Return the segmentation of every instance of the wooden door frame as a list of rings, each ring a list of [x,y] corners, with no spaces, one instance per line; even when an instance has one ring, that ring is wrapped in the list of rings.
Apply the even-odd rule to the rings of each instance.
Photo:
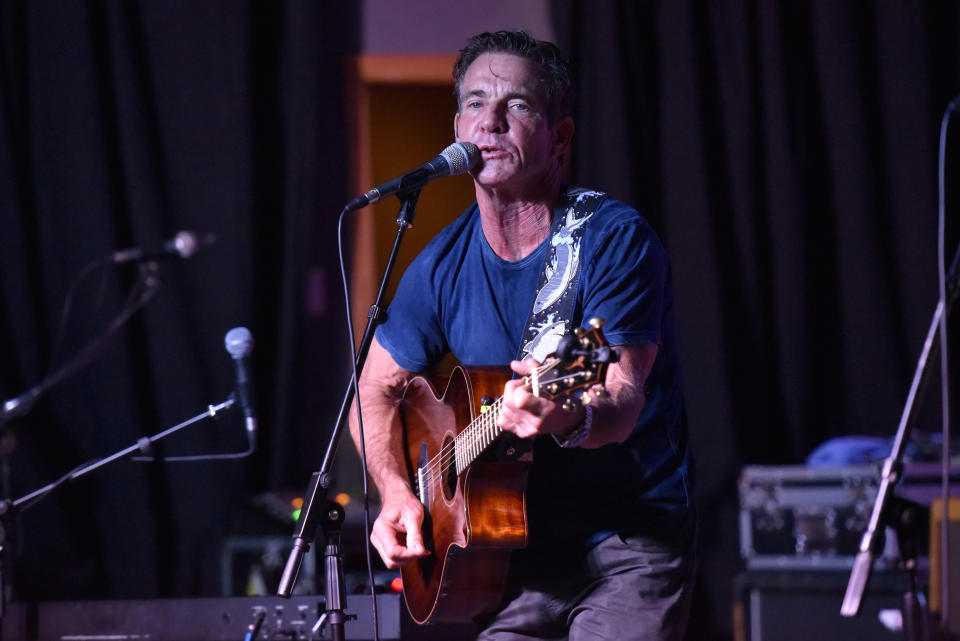
[[[420,54],[416,55],[362,54],[353,59],[348,80],[348,94],[351,106],[346,112],[351,115],[350,127],[352,140],[350,162],[353,189],[351,193],[360,194],[373,187],[372,157],[373,151],[371,114],[370,105],[371,87],[377,85],[448,86],[453,87],[452,70],[456,54]],[[357,216],[351,226],[354,231],[350,276],[351,308],[355,338],[359,340],[365,327],[369,306],[375,297],[381,274],[377,273],[376,262],[369,258],[374,255],[376,243],[373,221],[369,216]]]

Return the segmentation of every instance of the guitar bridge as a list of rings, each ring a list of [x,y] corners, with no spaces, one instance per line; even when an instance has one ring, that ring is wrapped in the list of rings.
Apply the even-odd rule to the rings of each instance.
[[[430,484],[427,472],[427,444],[421,441],[419,453],[417,472],[417,487],[419,499],[424,507],[424,514],[429,513],[430,499]]]

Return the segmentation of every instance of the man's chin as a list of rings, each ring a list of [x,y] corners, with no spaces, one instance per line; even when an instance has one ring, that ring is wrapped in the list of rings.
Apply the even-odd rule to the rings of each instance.
[[[475,176],[475,181],[481,186],[487,189],[499,189],[509,187],[512,183],[516,182],[516,175],[514,172],[494,171],[489,171],[490,168],[485,167],[484,170]]]

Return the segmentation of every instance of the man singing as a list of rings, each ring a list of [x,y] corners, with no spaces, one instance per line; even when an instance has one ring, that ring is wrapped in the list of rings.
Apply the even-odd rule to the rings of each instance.
[[[425,512],[411,484],[402,450],[400,405],[403,388],[416,373],[429,371],[449,352],[465,365],[509,365],[518,376],[505,385],[496,424],[533,445],[527,493],[529,544],[513,553],[501,604],[478,620],[481,640],[557,639],[682,640],[689,610],[694,564],[693,473],[679,369],[669,263],[663,246],[644,218],[635,209],[597,192],[568,188],[562,178],[562,163],[574,132],[570,68],[557,47],[516,30],[475,35],[460,53],[453,70],[458,107],[454,119],[455,139],[477,145],[483,158],[472,172],[477,201],[432,241],[407,270],[373,344],[359,385],[369,469],[383,500],[370,539],[389,568],[405,566],[429,555],[421,530]],[[604,333],[621,355],[606,373],[607,396],[565,410],[559,402],[535,395],[522,379],[557,343],[545,329],[565,320],[568,327],[585,327],[594,316],[605,320]],[[565,310],[536,315],[555,301],[570,301]],[[355,416],[350,417],[355,440],[358,436]]]

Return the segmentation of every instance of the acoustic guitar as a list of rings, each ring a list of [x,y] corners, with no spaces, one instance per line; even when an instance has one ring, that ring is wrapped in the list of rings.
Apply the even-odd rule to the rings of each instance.
[[[441,397],[429,379],[416,376],[405,388],[401,408],[407,468],[415,490],[424,507],[423,537],[430,555],[401,569],[404,597],[412,618],[422,624],[432,621],[466,622],[494,610],[501,600],[511,550],[526,545],[528,536],[525,497],[528,460],[509,460],[515,453],[512,446],[496,457],[493,446],[503,431],[496,423],[501,401],[498,397],[510,375],[501,368],[472,368],[456,367]],[[592,396],[606,394],[602,387],[609,363],[618,359],[618,352],[608,346],[601,331],[602,319],[591,319],[591,329],[578,328],[561,340],[556,351],[523,380],[536,395],[551,399],[562,399],[569,410],[575,401],[590,403]]]

